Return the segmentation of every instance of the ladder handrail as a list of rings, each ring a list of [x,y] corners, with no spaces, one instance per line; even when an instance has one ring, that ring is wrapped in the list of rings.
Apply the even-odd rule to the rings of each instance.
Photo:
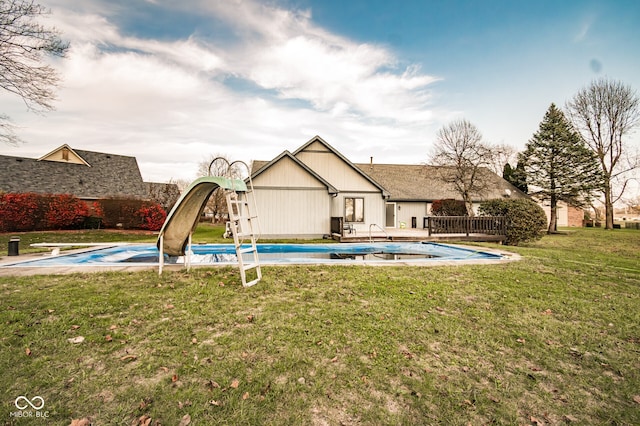
[[[373,242],[372,237],[372,231],[371,231],[373,226],[377,227],[379,229],[386,235],[387,239],[389,239],[389,234],[380,226],[374,223],[373,223],[369,225],[369,242]]]

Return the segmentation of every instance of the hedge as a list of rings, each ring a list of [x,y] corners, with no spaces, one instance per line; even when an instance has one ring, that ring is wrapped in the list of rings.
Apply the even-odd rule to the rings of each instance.
[[[106,227],[113,228],[156,230],[160,229],[166,217],[166,211],[157,203],[148,201],[132,199],[108,199],[95,201],[90,206],[85,202],[70,194],[0,193],[0,232],[18,232]]]
[[[543,209],[533,201],[529,199],[495,199],[481,203],[479,207],[479,212],[481,215],[494,216],[506,216],[507,227],[505,244],[515,246],[522,242],[533,241],[540,239],[546,233],[547,219]]]
[[[155,231],[159,230],[162,226],[167,215],[165,211],[158,203],[154,202],[130,198],[110,198],[96,201],[96,205],[95,209],[99,214],[102,219],[102,223],[105,228],[138,229],[143,229]]]

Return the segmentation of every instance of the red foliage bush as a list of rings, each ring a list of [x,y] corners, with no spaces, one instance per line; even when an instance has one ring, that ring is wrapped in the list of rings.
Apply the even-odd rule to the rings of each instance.
[[[35,230],[42,221],[42,196],[34,193],[5,193],[0,196],[0,230],[4,232],[21,231],[28,231]]]
[[[88,208],[86,204],[74,196],[66,194],[51,195],[47,194],[25,193],[7,193],[0,195],[0,231],[6,232],[77,228],[82,225],[88,214]]]
[[[157,203],[147,202],[136,212],[136,216],[140,217],[141,221],[140,228],[148,230],[156,231],[160,230],[167,216],[167,214],[163,208]]]
[[[50,197],[48,209],[45,215],[45,221],[47,229],[66,229],[77,228],[83,224],[85,219],[89,216],[89,208],[85,202],[70,194],[59,194]]]
[[[465,204],[462,200],[448,199],[444,199],[440,200],[434,200],[431,207],[431,211],[434,216],[467,216],[467,212]]]

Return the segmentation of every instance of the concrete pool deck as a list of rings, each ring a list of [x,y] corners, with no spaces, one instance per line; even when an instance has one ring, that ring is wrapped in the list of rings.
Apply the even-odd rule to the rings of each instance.
[[[50,266],[19,266],[15,264],[52,257],[51,252],[41,252],[12,256],[6,256],[0,257],[0,277],[44,275],[56,275],[80,273],[113,272],[132,272],[158,269],[158,264],[145,264],[141,265],[129,264],[102,266],[104,265],[72,265]],[[261,262],[261,266],[287,266],[291,265],[344,266],[350,265],[395,267],[400,266],[428,267],[441,266],[501,264],[521,260],[520,255],[502,250],[490,248],[455,244],[454,246],[471,250],[500,255],[499,259],[442,260],[432,259],[428,261],[406,261],[362,260],[342,261],[338,263],[320,260],[313,263],[276,263],[266,260]],[[226,266],[235,266],[227,263],[218,265],[214,264],[192,264],[191,268],[212,268]],[[163,269],[167,271],[178,271],[186,268],[182,264],[165,264]],[[97,248],[82,248],[84,249],[68,250],[63,251],[58,256],[91,251]]]

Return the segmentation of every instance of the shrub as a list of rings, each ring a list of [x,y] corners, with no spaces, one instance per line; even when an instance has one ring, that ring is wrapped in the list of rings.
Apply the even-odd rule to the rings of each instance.
[[[136,216],[138,216],[141,220],[140,228],[148,230],[156,231],[160,230],[166,218],[167,214],[163,208],[157,203],[147,202],[136,212]]]
[[[522,242],[533,241],[540,239],[545,233],[547,225],[547,218],[542,208],[530,199],[495,199],[481,203],[479,210],[480,215],[493,216],[505,216],[507,224],[506,237],[505,244],[512,245],[517,245]]]
[[[96,210],[102,212],[102,221],[105,228],[114,228],[121,227],[125,229],[134,229],[140,227],[140,218],[135,213],[142,207],[143,201],[138,199],[128,198],[110,198],[97,201],[98,207]]]
[[[151,230],[159,230],[162,226],[167,215],[164,209],[156,202],[130,198],[111,198],[100,200],[94,203],[93,210],[94,215],[101,217],[104,228],[142,229]]]
[[[45,216],[46,229],[71,229],[80,227],[89,215],[89,208],[85,202],[70,194],[59,194],[48,197],[50,198]]]
[[[464,201],[460,200],[450,199],[434,200],[431,207],[432,214],[436,216],[467,216],[467,210]]]
[[[29,231],[34,230],[40,227],[43,221],[44,212],[42,195],[31,193],[5,193],[0,196],[0,230],[5,232],[20,231]]]

